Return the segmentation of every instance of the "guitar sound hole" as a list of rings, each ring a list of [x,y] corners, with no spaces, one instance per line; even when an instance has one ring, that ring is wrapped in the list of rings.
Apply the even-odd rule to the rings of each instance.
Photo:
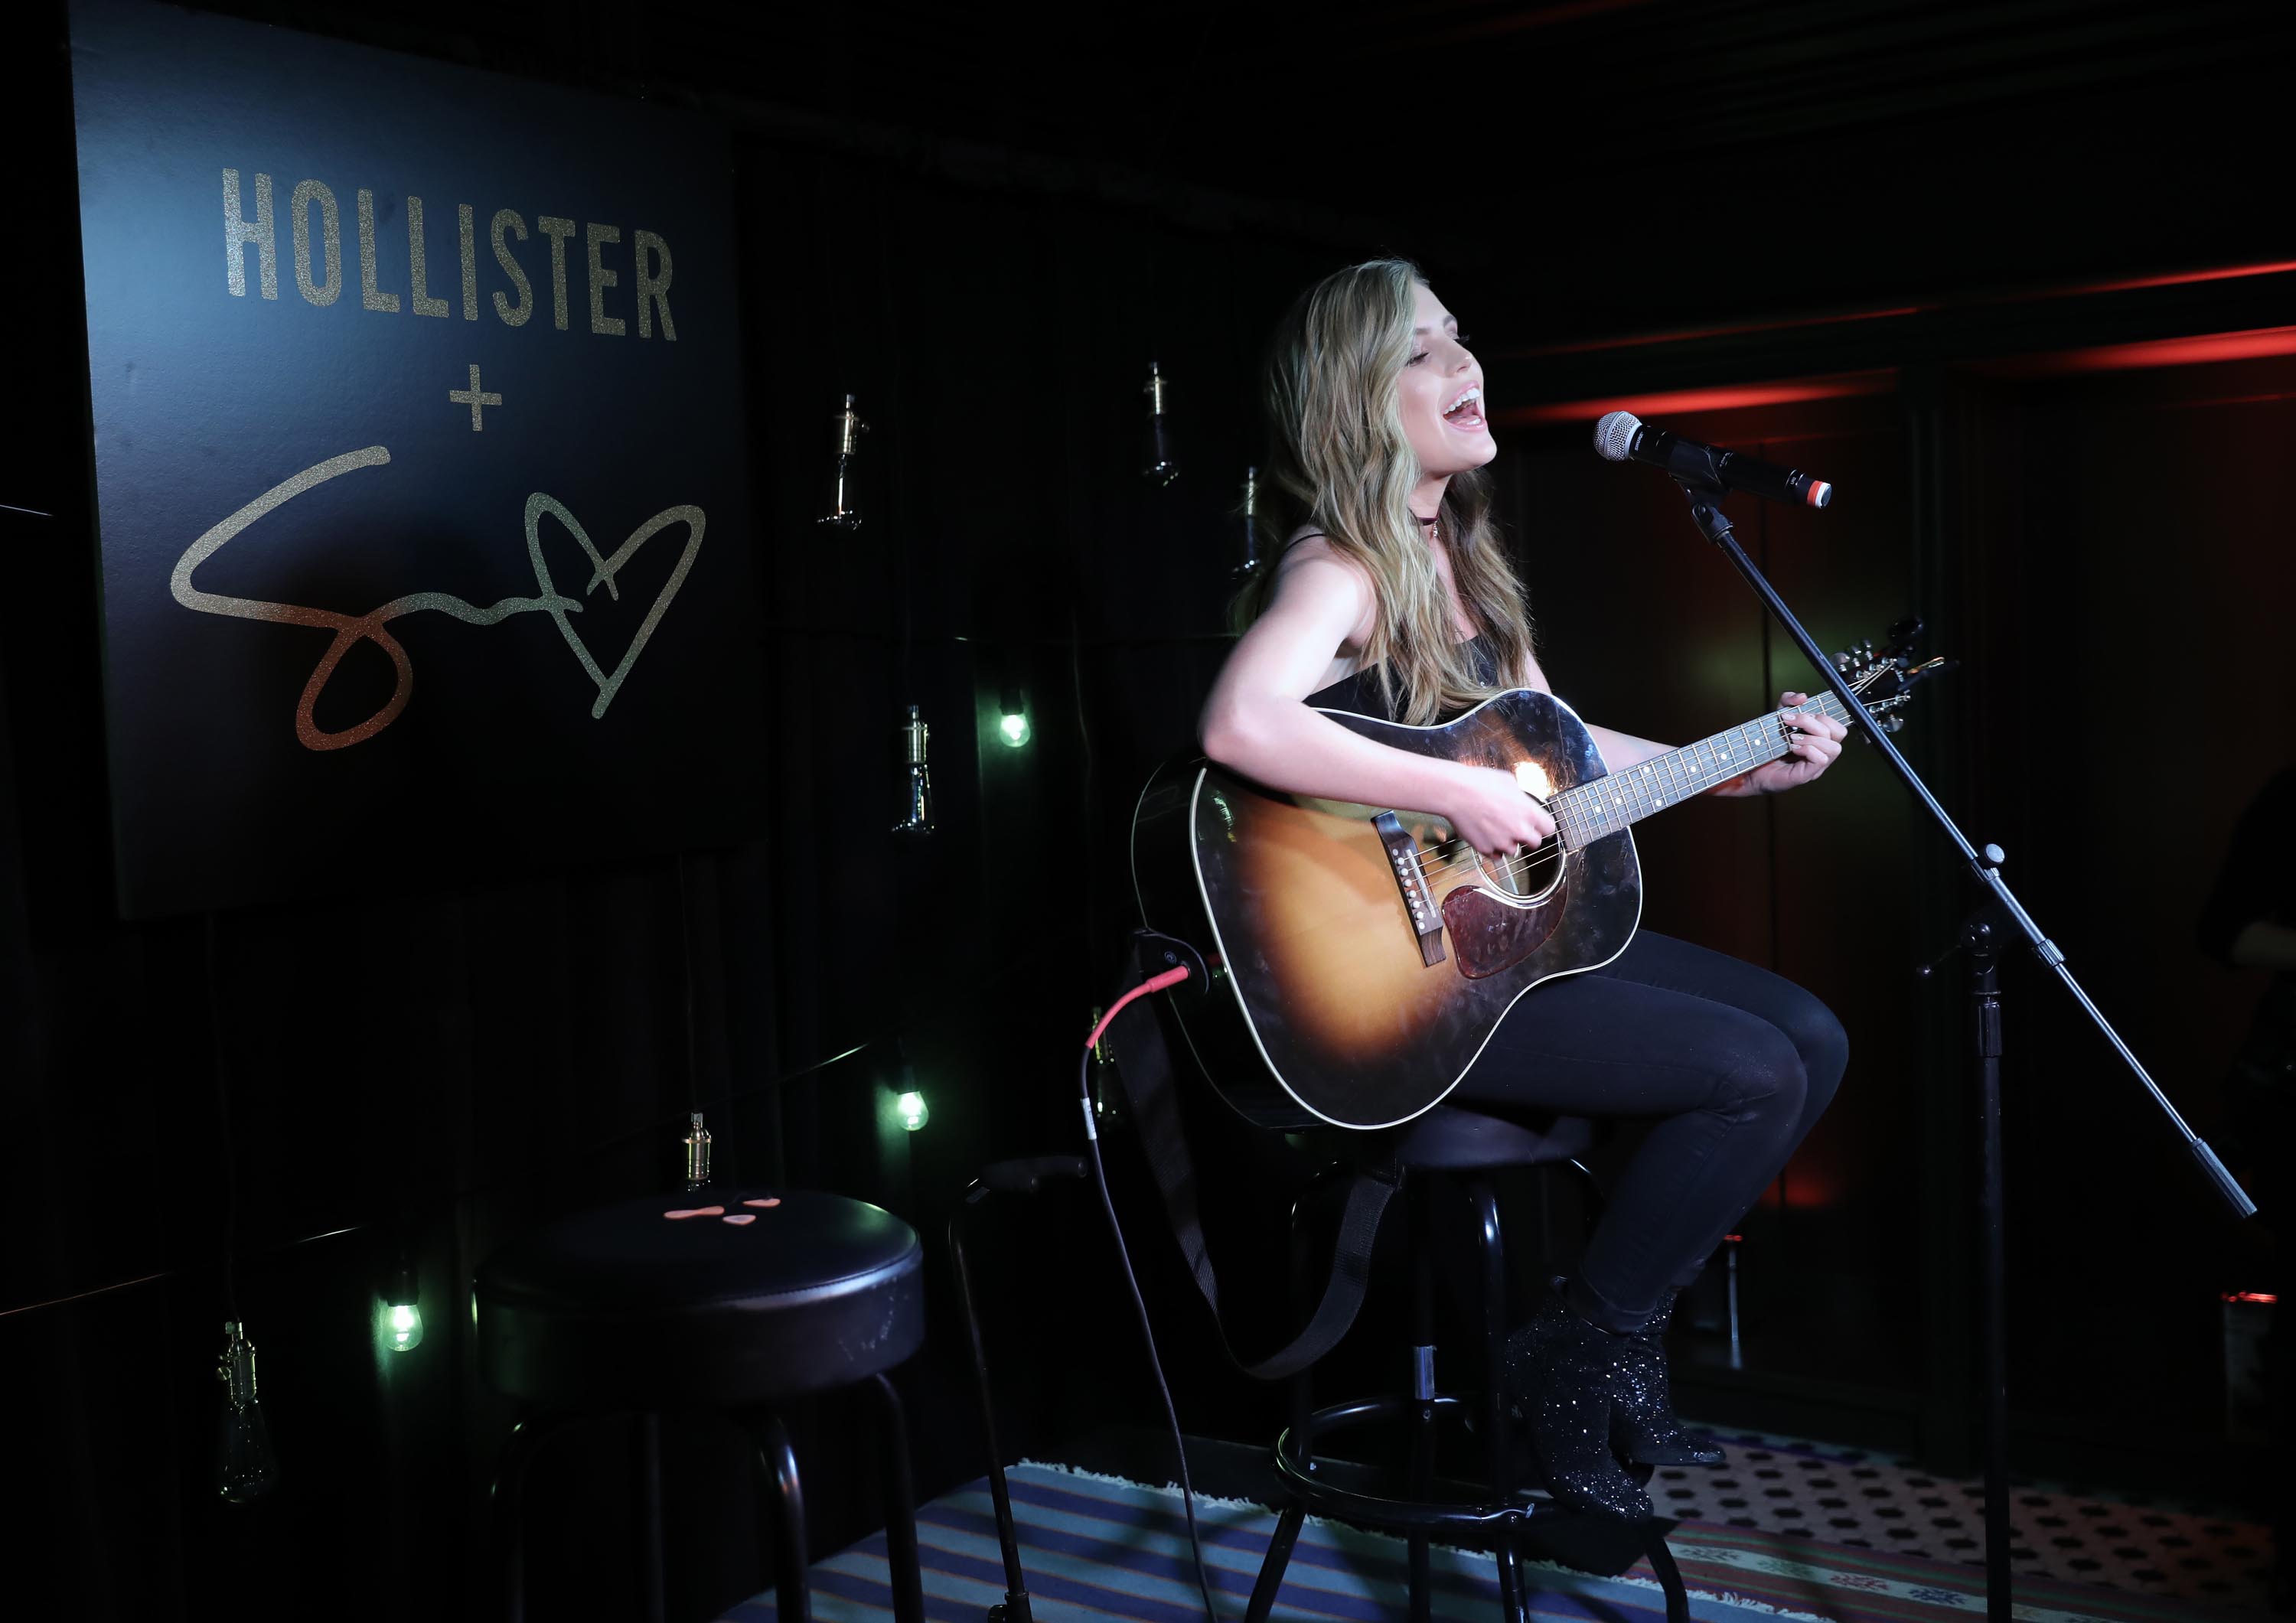
[[[1480,856],[1465,840],[1444,837],[1448,832],[1439,828],[1429,830],[1420,837],[1425,871],[1435,880],[1439,895],[1460,883],[1476,884],[1505,896],[1536,899],[1552,889],[1561,873],[1561,852],[1552,840],[1536,849],[1511,858],[1495,859]]]

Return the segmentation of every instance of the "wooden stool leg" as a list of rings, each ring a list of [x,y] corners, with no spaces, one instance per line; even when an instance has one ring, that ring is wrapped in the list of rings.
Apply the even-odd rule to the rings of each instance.
[[[873,1379],[883,1405],[885,1420],[883,1478],[887,1512],[887,1550],[890,1582],[897,1623],[924,1623],[911,1465],[904,1409],[899,1395],[889,1377],[881,1373]]]
[[[510,1623],[522,1623],[524,1614],[522,1496],[525,1479],[536,1453],[545,1440],[570,1423],[566,1417],[529,1417],[520,1419],[506,1441],[490,1491],[492,1529],[504,1619]]]
[[[638,1415],[636,1443],[636,1496],[640,1527],[639,1594],[647,1623],[666,1623],[667,1606],[660,1460],[660,1416],[650,1410]]]
[[[1294,1504],[1284,1510],[1275,1530],[1246,1612],[1246,1623],[1265,1623],[1277,1595],[1305,1516],[1305,1505]]]
[[[777,1623],[810,1623],[805,1517],[802,1493],[795,1456],[784,1425],[775,1413],[763,1409],[743,1418],[754,1440],[764,1481],[761,1485],[762,1514],[771,1519],[772,1573],[775,1595]]]

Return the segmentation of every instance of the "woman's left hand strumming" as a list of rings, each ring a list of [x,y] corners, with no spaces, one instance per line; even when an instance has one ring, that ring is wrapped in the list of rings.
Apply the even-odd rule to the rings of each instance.
[[[1745,775],[1746,792],[1771,793],[1799,786],[1818,777],[1840,755],[1849,731],[1845,725],[1820,713],[1802,710],[1808,695],[1796,691],[1781,694],[1780,723],[1792,733],[1792,753],[1783,758],[1769,762]]]

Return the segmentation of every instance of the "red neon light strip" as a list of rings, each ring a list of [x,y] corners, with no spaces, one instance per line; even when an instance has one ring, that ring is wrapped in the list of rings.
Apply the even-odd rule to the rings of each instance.
[[[1497,414],[1496,421],[1510,427],[1590,421],[1611,410],[1626,410],[1639,415],[1677,414],[1886,393],[1895,389],[1898,374],[1894,368],[1879,371],[1763,383],[1684,389],[1513,408]]]
[[[1534,358],[1578,353],[1601,352],[1673,342],[1807,328],[1916,315],[1940,307],[1933,305],[1910,305],[1901,307],[1730,324],[1702,329],[1682,329],[1509,349],[1505,352],[1509,357]]]
[[[2128,343],[2013,357],[1983,365],[1978,369],[1997,375],[2034,377],[2206,364],[2217,362],[2296,355],[2296,325]]]
[[[1508,349],[1506,355],[1528,358],[1583,353],[1600,353],[1645,346],[1914,316],[1949,307],[1946,302],[1902,306],[1692,329],[1682,329]],[[2296,273],[2296,259],[2212,267],[2016,291],[1968,299],[1967,305],[2011,304]]]
[[[2285,273],[2296,270],[2296,260],[2209,268],[2081,285],[2069,291],[2078,293],[2120,291]]]

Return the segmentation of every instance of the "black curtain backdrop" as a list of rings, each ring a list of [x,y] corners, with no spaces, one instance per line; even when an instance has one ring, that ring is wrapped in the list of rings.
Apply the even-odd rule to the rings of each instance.
[[[1487,310],[1531,338],[1577,331],[1588,307],[1566,243],[1651,240],[1652,204],[1558,220],[1529,286],[1517,283],[1463,217],[1386,226],[1329,205],[1267,203],[859,113],[757,119],[739,129],[743,316],[768,699],[764,736],[727,741],[766,756],[772,815],[731,848],[629,858],[483,888],[456,881],[319,906],[123,925],[113,921],[106,830],[75,234],[60,12],[41,51],[12,62],[44,254],[12,256],[12,370],[37,408],[6,439],[0,597],[0,1312],[150,1275],[161,1278],[0,1320],[0,1382],[18,1397],[7,1451],[29,1492],[0,1521],[0,1564],[29,1616],[480,1613],[485,1484],[510,1417],[473,1376],[468,1281],[503,1239],[564,1211],[674,1182],[685,1112],[707,1111],[721,1176],[791,1180],[887,1205],[926,1235],[932,1254],[932,1339],[901,1376],[917,1431],[920,1488],[929,1494],[982,1469],[939,1234],[968,1178],[996,1156],[1074,1148],[1076,1044],[1113,986],[1131,799],[1152,762],[1181,745],[1223,650],[1224,606],[1242,539],[1230,508],[1258,452],[1252,377],[1261,334],[1301,285],[1382,249],[1419,255],[1472,327]],[[2148,1056],[2202,1119],[2253,987],[2192,958],[2185,912],[2255,783],[2296,749],[2284,707],[2200,702],[2275,691],[2290,598],[2268,480],[2229,489],[2180,530],[2179,513],[2118,496],[2140,452],[2204,472],[2226,434],[2262,470],[2285,460],[2284,360],[2192,405],[2172,372],[2038,381],[1956,370],[1954,332],[1817,325],[1620,353],[1638,387],[1784,378],[1879,367],[1879,394],[1685,420],[1843,487],[1831,529],[1762,514],[1746,529],[1824,637],[1867,635],[1919,607],[1964,660],[1916,708],[1916,754],[1981,837],[2031,861],[2028,895]],[[1748,1372],[1691,1377],[1714,1412],[1919,1447],[1944,1466],[1968,1463],[1966,1116],[1955,998],[1923,999],[1903,977],[1958,914],[1956,883],[1867,761],[1804,799],[1693,808],[1652,827],[1653,922],[1774,964],[1836,1000],[1852,1024],[1853,1069],[1841,1104],[1749,1229],[1751,1289],[1777,1350]],[[2251,1261],[2054,993],[2020,975],[2013,1012],[2017,1394],[2028,1447],[2074,1441],[2135,1472],[2221,1480],[2214,1292],[2249,1283]],[[1662,737],[1708,731],[1800,683],[1669,495],[1595,466],[1579,429],[1509,435],[1507,510],[1559,687],[1605,722]],[[1093,1210],[1070,1193],[984,1226],[980,1247],[1009,1447],[1044,1448],[1106,1422],[1149,1422],[1151,1383]],[[632,1615],[631,1433],[620,1422],[568,1440],[538,1473],[532,1504],[533,1615]],[[750,1485],[734,1438],[699,1417],[667,1438],[675,1618],[707,1616],[759,1587]],[[1254,1441],[1280,1423],[1278,1395],[1245,1386],[1221,1362],[1119,1142],[1110,1160],[1185,1422]],[[1824,310],[1883,282],[1898,226],[1718,263],[1700,281],[1700,320],[1775,313],[1774,276],[1792,264],[1798,309]],[[1197,1110],[1223,1266],[1256,1284],[1298,1167],[1267,1142]],[[258,1348],[282,1484],[242,1508],[209,1485],[228,1283]],[[798,1436],[819,1550],[880,1524],[857,1402],[824,1400]],[[2103,276],[2177,258],[2157,232],[2055,196],[2046,268]],[[2175,757],[2190,868],[2169,883],[2085,890],[2085,874],[2124,877],[2155,827],[2152,799],[2103,767]],[[939,832],[901,844],[886,834],[899,805],[896,725],[916,702],[931,725]],[[871,423],[858,469],[864,524],[822,530],[834,410],[847,390]],[[2181,331],[2295,322],[2284,276],[2177,306]],[[417,1259],[427,1340],[405,1355],[380,1352],[374,1295],[402,1250]],[[1182,478],[1168,489],[1141,479],[1142,389],[1152,359],[1169,378]],[[1484,357],[1515,397],[1574,398],[1604,358]],[[2029,327],[2034,349],[2128,318],[2084,304],[2028,305],[1972,346]],[[1921,246],[1939,278],[1996,283],[2015,272],[1941,218]],[[413,25],[393,37],[512,70],[539,70],[496,33]],[[838,25],[822,81],[858,92],[891,47]],[[1374,1334],[1341,1349],[1328,1389],[1390,1380],[1397,1357]],[[2288,258],[2284,226],[2216,217],[2218,249]],[[2172,531],[2210,561],[2153,590],[2155,546]],[[555,40],[547,71],[611,53],[601,24]],[[1024,750],[999,744],[1002,692],[1024,693],[1035,736]],[[904,1134],[886,1107],[906,1073],[932,1120]],[[1923,135],[1901,125],[1889,151],[1915,169]]]

